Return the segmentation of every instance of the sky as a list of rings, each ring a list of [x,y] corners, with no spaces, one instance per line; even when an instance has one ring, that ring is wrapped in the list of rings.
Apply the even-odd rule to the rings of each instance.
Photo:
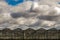
[[[5,0],[9,5],[16,6],[16,5],[21,3],[25,0]]]

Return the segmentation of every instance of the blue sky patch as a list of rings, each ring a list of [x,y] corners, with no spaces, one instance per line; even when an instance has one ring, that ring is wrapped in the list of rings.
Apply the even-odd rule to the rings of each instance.
[[[23,2],[25,0],[4,0],[10,5],[15,6]]]

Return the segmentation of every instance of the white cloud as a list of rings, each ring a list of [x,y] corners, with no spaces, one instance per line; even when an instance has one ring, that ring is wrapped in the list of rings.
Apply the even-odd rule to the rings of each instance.
[[[26,2],[19,4],[16,6],[7,5],[9,4],[4,1],[0,1],[0,10],[2,10],[2,12],[24,12],[30,9],[32,2],[30,1],[31,2]]]
[[[48,18],[50,18],[48,17],[48,18],[46,18],[46,20],[42,19],[42,22],[41,19],[37,18],[38,16],[41,16],[39,14],[42,14],[42,12],[43,12],[44,15],[46,15],[47,12],[48,11],[48,13],[51,12],[51,13],[55,13],[55,11],[54,12],[52,12],[54,10],[50,11],[50,9],[54,9],[54,8],[50,8],[48,5],[40,5],[36,4],[34,9],[36,8],[37,9],[37,12],[30,12],[28,13],[28,16],[27,16],[28,18],[26,18],[22,16],[22,17],[15,19],[11,17],[10,13],[16,12],[17,13],[17,12],[25,13],[26,11],[29,11],[31,7],[32,3],[31,1],[28,1],[21,4],[19,4],[17,6],[12,6],[7,4],[4,0],[0,0],[0,13],[2,13],[2,15],[0,14],[0,23],[6,22],[5,21],[10,21],[11,24],[13,25],[15,22],[16,24],[21,24],[21,25],[32,25],[38,22],[41,23],[43,27],[44,25],[47,25],[47,26],[53,26],[55,24],[55,21],[49,21],[49,20],[47,21]],[[56,8],[57,9],[57,11],[60,10],[60,9]],[[33,14],[34,16],[31,16]],[[38,13],[39,10],[40,12]],[[55,18],[53,18],[54,20]],[[57,18],[58,20],[60,20]],[[11,29],[12,27],[10,27]],[[15,26],[12,26],[15,27]],[[36,6],[37,5],[37,7]],[[38,6],[40,6],[38,7]],[[43,10],[45,10],[43,11]],[[46,11],[46,10],[48,10]],[[30,17],[32,17],[30,18]],[[12,18],[12,20],[11,19]],[[49,23],[51,23],[49,24]],[[41,27],[39,26],[39,27]],[[54,6],[54,5],[53,5]],[[47,7],[46,6],[47,6]],[[42,11],[42,12],[41,12]],[[25,14],[24,14],[25,15]],[[35,14],[36,14],[36,15]],[[28,16],[29,16],[29,17]],[[44,17],[45,18],[45,17]],[[36,19],[35,18],[36,18]],[[52,19],[52,18],[51,18]],[[14,20],[13,19],[14,19]],[[13,21],[12,20],[13,20]],[[13,23],[13,24],[12,23]],[[17,27],[16,28],[17,28]]]

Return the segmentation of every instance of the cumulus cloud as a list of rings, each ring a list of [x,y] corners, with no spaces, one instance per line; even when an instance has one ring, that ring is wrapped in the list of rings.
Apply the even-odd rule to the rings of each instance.
[[[59,18],[60,16],[57,16],[60,14],[60,10],[59,12],[60,8],[55,5],[49,3],[42,5],[44,4],[39,4],[38,2],[34,2],[34,5],[32,1],[26,1],[22,3],[17,5],[18,6],[14,6],[8,5],[9,4],[4,1],[6,0],[0,0],[0,23],[4,23],[2,22],[6,23],[7,22],[13,25],[17,24],[15,25],[21,25],[34,26],[52,26],[56,24],[59,20]],[[43,2],[44,2],[44,1],[43,0]],[[36,4],[36,5],[35,6],[35,4]],[[49,4],[50,4],[50,5],[49,6]],[[52,7],[52,5],[53,5],[53,6]],[[57,19],[58,19],[58,20],[57,21]],[[58,14],[58,15],[57,15],[57,14]]]
[[[23,12],[27,11],[31,8],[32,2],[30,1],[19,4],[16,6],[14,6],[8,5],[8,3],[4,1],[0,1],[0,10],[8,12]]]

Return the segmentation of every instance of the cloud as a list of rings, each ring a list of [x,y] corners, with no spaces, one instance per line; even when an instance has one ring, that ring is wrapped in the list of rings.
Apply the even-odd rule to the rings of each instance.
[[[36,8],[36,9],[34,9],[34,11],[29,12],[31,8],[31,6],[33,2],[30,1],[26,1],[26,2],[19,4],[17,6],[11,6],[11,5],[9,5],[5,2],[5,0],[2,0],[0,1],[0,13],[2,13],[4,16],[3,17],[0,17],[1,22],[5,21],[6,18],[6,22],[8,20],[8,21],[12,21],[10,18],[14,19],[15,21],[13,21],[13,23],[16,22],[17,24],[21,24],[21,25],[31,25],[31,26],[38,26],[39,25],[40,26],[41,23],[42,25],[44,24],[45,25],[47,24],[48,26],[51,26],[52,24],[55,24],[55,21],[51,19],[54,19],[55,17],[53,17],[54,14],[52,15],[52,13],[55,13],[55,11],[52,10],[52,11],[50,9],[54,9],[54,8],[51,8],[48,5],[38,5],[39,7]],[[52,17],[49,16],[51,13]],[[46,16],[47,15],[47,13],[49,14],[48,16]],[[42,14],[41,16],[40,14]],[[15,20],[14,18],[16,18]],[[40,22],[38,20],[40,20]],[[42,22],[41,20],[43,20]],[[53,23],[52,21],[54,21]],[[49,22],[50,24],[48,24]],[[26,13],[26,12],[28,12]],[[44,15],[42,16],[42,15]],[[7,18],[7,17],[9,17]],[[28,17],[26,18],[26,17]],[[35,18],[37,18],[35,19]],[[2,20],[4,20],[2,21]],[[47,6],[47,7],[46,7]],[[37,9],[37,10],[36,9]],[[36,11],[35,11],[36,10]],[[2,16],[2,15],[1,15]],[[44,16],[45,15],[45,16]],[[21,16],[22,16],[22,17]],[[38,18],[39,17],[39,18]],[[51,20],[52,20],[52,21]],[[35,25],[36,24],[36,25]]]
[[[28,11],[31,7],[32,2],[30,1],[19,4],[16,6],[7,5],[9,4],[4,1],[0,1],[0,10],[2,10],[2,12],[23,12]]]

